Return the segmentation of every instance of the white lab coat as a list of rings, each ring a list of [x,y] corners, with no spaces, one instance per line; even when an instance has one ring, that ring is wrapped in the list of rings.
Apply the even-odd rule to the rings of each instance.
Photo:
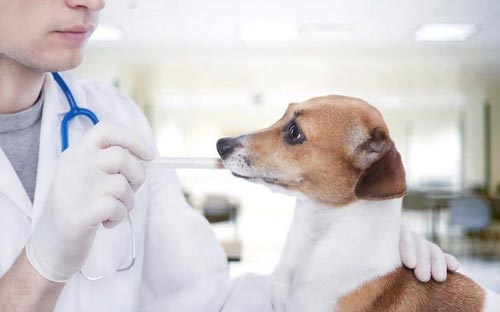
[[[137,259],[134,267],[128,271],[113,274],[114,269],[120,267],[130,259],[129,232],[127,223],[123,223],[111,230],[100,228],[84,268],[89,275],[105,274],[103,279],[96,281],[88,281],[79,273],[75,274],[63,289],[56,306],[56,311],[176,311],[263,311],[269,308],[270,278],[250,274],[232,281],[229,277],[227,264],[223,251],[205,219],[189,207],[184,198],[178,178],[173,170],[154,171],[150,170],[145,183],[136,193],[135,208],[131,211],[137,248]],[[37,177],[34,204],[32,204],[8,159],[0,147],[0,277],[8,270],[21,252],[41,213],[61,150],[60,126],[63,115],[68,109],[67,100],[52,76],[47,74],[43,85],[44,98]],[[153,145],[154,140],[148,123],[136,105],[128,98],[110,86],[75,81],[67,73],[64,78],[72,91],[78,104],[94,111],[100,120],[135,128]],[[70,148],[93,125],[85,119],[78,118],[70,124]]]

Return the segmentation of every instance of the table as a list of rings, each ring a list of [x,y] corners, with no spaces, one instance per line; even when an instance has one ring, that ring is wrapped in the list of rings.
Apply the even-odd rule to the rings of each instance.
[[[440,214],[441,210],[449,207],[449,201],[454,198],[458,198],[459,194],[451,193],[427,193],[424,195],[428,203],[428,207],[431,213],[431,240],[435,243],[439,245],[440,242],[438,233],[437,232],[437,228],[439,224],[440,220]]]

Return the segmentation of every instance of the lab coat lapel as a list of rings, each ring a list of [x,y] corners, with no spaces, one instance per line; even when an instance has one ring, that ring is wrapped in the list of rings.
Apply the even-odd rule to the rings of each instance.
[[[32,211],[32,206],[31,201],[26,192],[17,174],[11,164],[9,160],[1,148],[0,149],[0,192],[4,194],[11,202],[22,210],[27,216],[31,217]]]
[[[61,152],[61,144],[60,125],[65,113],[69,110],[68,101],[58,85],[51,75],[47,73],[44,84],[44,103],[41,126],[39,155],[35,195],[34,200],[32,230],[41,213],[47,197]],[[70,146],[73,141],[70,140],[82,135],[86,130],[81,122],[79,117],[70,122],[69,130]],[[81,89],[71,85],[66,77],[62,76],[68,84],[74,96],[77,103],[80,107],[87,107],[86,102],[86,98]]]

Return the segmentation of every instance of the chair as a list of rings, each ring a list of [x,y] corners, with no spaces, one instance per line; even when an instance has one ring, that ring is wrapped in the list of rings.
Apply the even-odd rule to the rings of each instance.
[[[214,195],[208,195],[204,201],[202,210],[204,215],[210,223],[224,222],[226,221],[235,222],[237,215],[237,205],[233,204],[229,199],[224,196]]]
[[[227,197],[220,195],[208,195],[205,199],[202,208],[203,216],[214,226],[213,229],[216,230],[217,225],[213,224],[219,224],[219,226],[230,225],[233,233],[232,238],[220,241],[221,244],[226,254],[227,260],[235,262],[241,261],[241,252],[242,248],[237,229],[237,225],[236,223],[237,219],[238,205],[234,203]]]
[[[491,219],[491,209],[487,200],[483,198],[474,196],[464,196],[449,200],[450,210],[450,225],[460,226],[464,231],[476,231],[484,229],[489,226]]]
[[[450,199],[449,204],[449,223],[452,229],[457,229],[460,231],[459,235],[463,237],[465,233],[471,240],[471,243],[474,251],[475,248],[483,238],[480,234],[489,227],[491,220],[491,209],[488,201],[482,197],[474,196],[461,196],[461,197]],[[448,237],[454,233],[448,233]]]

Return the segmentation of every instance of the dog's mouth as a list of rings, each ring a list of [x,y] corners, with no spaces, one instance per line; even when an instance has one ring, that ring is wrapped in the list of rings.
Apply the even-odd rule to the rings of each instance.
[[[279,182],[279,180],[274,178],[253,176],[246,176],[238,174],[234,172],[231,172],[233,176],[240,178],[242,178],[248,180],[261,180],[269,184],[272,184],[284,186],[284,184]]]

